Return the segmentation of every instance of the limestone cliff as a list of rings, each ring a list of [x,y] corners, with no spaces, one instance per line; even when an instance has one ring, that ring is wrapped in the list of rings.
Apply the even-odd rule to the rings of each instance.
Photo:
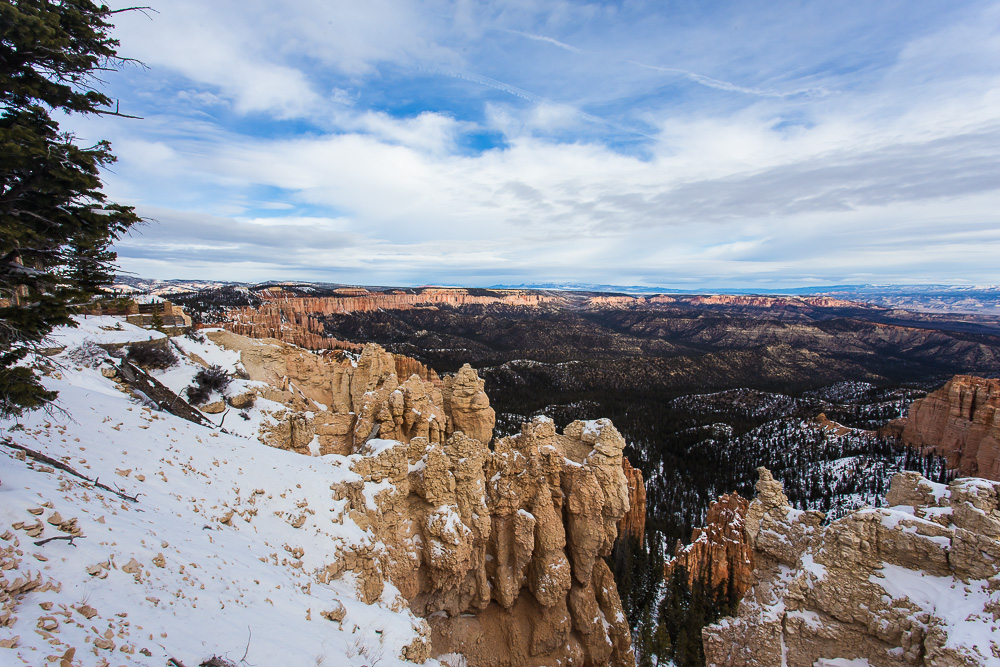
[[[609,421],[573,422],[560,435],[550,420],[538,417],[517,435],[493,441],[494,414],[480,378],[469,365],[443,380],[414,374],[401,383],[395,358],[376,345],[366,345],[360,355],[316,355],[277,341],[250,340],[223,330],[207,334],[218,344],[237,350],[251,380],[261,381],[260,398],[281,404],[261,438],[270,444],[295,451],[340,454],[357,479],[331,486],[334,498],[342,504],[341,517],[350,516],[370,537],[365,542],[331,547],[331,558],[321,577],[351,579],[365,601],[399,601],[428,620],[432,654],[462,653],[470,666],[634,665],[630,634],[612,574],[605,562],[631,504],[623,454],[624,440]],[[425,656],[416,644],[411,659]]]
[[[960,474],[1000,480],[1000,380],[960,375],[951,379],[944,387],[913,403],[902,426],[902,442],[923,452],[932,451],[947,458],[950,467],[958,469]]]
[[[687,573],[689,584],[693,585],[696,580],[710,590],[730,593],[737,599],[742,598],[752,583],[753,563],[753,554],[746,535],[745,522],[750,502],[734,493],[724,495],[710,505],[706,518],[706,525],[701,528],[694,528],[690,545],[677,547],[673,559],[665,565],[665,577],[669,577],[676,567],[682,566]]]
[[[745,533],[754,551],[754,584],[739,606],[737,618],[729,618],[702,630],[707,665],[744,666],[866,664],[878,667],[893,665],[996,665],[1000,659],[1000,577],[1000,484],[973,478],[958,479],[947,486],[930,482],[913,472],[896,474],[887,497],[889,508],[859,510],[824,527],[821,513],[792,510],[779,484],[761,467],[756,497],[747,511]]]

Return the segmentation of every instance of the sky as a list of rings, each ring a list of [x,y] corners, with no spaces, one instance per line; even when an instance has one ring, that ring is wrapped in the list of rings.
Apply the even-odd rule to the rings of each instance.
[[[105,175],[105,190],[113,200],[134,205],[148,222],[115,244],[122,269],[144,277],[248,281],[303,280],[372,285],[583,283],[677,287],[775,288],[856,283],[1000,284],[1000,3],[928,0],[844,2],[638,0],[633,2],[334,0],[151,0],[152,10],[115,15],[120,54],[143,62],[106,75],[107,90],[134,119],[70,116],[62,124],[86,140],[109,139],[119,160]]]

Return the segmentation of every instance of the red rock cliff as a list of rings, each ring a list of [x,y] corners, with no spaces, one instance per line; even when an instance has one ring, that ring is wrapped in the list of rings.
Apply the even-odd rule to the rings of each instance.
[[[418,308],[434,308],[441,305],[455,306],[500,304],[504,305],[534,307],[562,300],[558,297],[517,290],[492,290],[486,295],[473,295],[463,288],[424,288],[417,293],[398,290],[374,292],[359,288],[346,288],[337,290],[338,296],[322,297],[299,297],[276,286],[258,293],[264,302],[259,308],[234,308],[227,311],[220,320],[210,325],[224,328],[236,334],[253,338],[273,338],[311,350],[340,349],[360,351],[361,345],[325,337],[322,316],[379,310],[406,310]]]
[[[904,422],[902,437],[904,443],[925,452],[933,451],[948,458],[949,467],[958,468],[961,476],[976,476],[1000,481],[1000,380],[958,375],[951,379],[944,387],[913,403]]]
[[[737,494],[725,494],[711,504],[707,514],[705,527],[693,529],[692,543],[676,550],[674,559],[665,565],[665,574],[668,578],[675,567],[682,564],[688,573],[689,583],[699,580],[712,589],[728,586],[731,579],[734,593],[740,599],[751,585],[754,565],[752,549],[744,529],[749,502]]]
[[[640,546],[643,542],[646,514],[646,496],[642,474],[639,470],[632,467],[627,458],[623,457],[622,466],[628,487],[629,505],[628,511],[618,524],[619,535],[629,534],[639,540]]]

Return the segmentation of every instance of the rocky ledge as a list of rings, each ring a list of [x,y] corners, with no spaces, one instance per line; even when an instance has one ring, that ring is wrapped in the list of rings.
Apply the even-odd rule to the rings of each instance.
[[[1000,658],[1000,484],[978,478],[959,478],[946,487],[909,472],[896,474],[886,499],[889,508],[865,508],[824,526],[822,513],[793,510],[779,482],[761,467],[756,496],[747,513],[745,527],[755,565],[753,586],[739,605],[738,615],[702,630],[707,665],[748,666],[868,664],[877,667],[896,665],[997,665]]]

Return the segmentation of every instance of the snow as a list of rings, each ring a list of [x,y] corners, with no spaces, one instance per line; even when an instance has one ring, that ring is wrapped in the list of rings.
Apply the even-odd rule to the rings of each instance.
[[[812,575],[815,580],[824,580],[828,572],[826,566],[815,561],[811,552],[807,552],[800,558],[800,566],[802,570]]]
[[[0,664],[41,666],[75,646],[74,665],[124,664],[162,667],[171,658],[190,666],[217,655],[258,665],[373,665],[398,665],[402,647],[413,640],[424,622],[410,613],[391,584],[376,605],[360,602],[351,574],[324,584],[326,567],[334,562],[336,550],[373,539],[346,515],[346,501],[334,500],[330,484],[361,480],[342,456],[309,457],[264,446],[249,432],[265,418],[255,407],[253,424],[231,415],[224,425],[243,431],[228,434],[142,407],[94,369],[75,367],[61,354],[62,369],[42,379],[46,387],[59,391],[58,406],[66,412],[33,412],[16,422],[0,420],[0,437],[63,461],[81,474],[138,498],[131,502],[68,473],[30,459],[22,460],[12,448],[0,446],[0,554],[8,581],[39,575],[55,589],[37,589],[17,599],[14,624],[0,629],[0,641],[17,638],[16,649],[0,648]],[[58,330],[52,338],[72,347],[88,337],[103,343],[141,335],[119,319],[90,317],[84,330]],[[82,538],[34,544],[41,539],[67,535],[47,520],[57,513],[65,520],[76,519]],[[212,363],[235,363],[218,349],[183,342],[179,345]],[[342,624],[324,619],[320,613],[342,605],[347,612]],[[19,525],[40,521],[45,526],[40,536],[30,538]],[[50,616],[58,626],[46,635],[36,625]],[[367,500],[386,486],[369,483],[362,489]],[[85,604],[97,611],[89,620],[77,610]],[[113,650],[95,647],[110,632]],[[134,559],[140,566],[134,573],[122,569]],[[201,367],[184,360],[184,374]],[[383,440],[372,447],[384,449],[395,444]],[[182,373],[162,375],[179,383]],[[104,331],[112,319],[123,326]]]
[[[583,437],[585,442],[592,438],[595,439],[599,437],[603,429],[611,423],[606,419],[598,419],[596,420],[588,420],[583,423]]]
[[[799,619],[808,627],[812,630],[818,630],[822,629],[823,625],[822,621],[817,613],[809,610],[795,610],[787,613],[786,617]]]
[[[65,347],[70,348],[82,345],[85,341],[89,340],[105,344],[120,344],[161,339],[167,337],[163,333],[153,330],[146,329],[127,323],[122,317],[106,316],[82,316],[76,315],[71,318],[78,324],[76,328],[60,327],[54,330],[46,339],[46,343],[56,347]]]
[[[238,351],[226,349],[212,343],[206,339],[204,343],[185,336],[173,337],[171,342],[185,354],[190,355],[196,355],[208,365],[218,365],[231,374],[235,374],[243,369]]]
[[[361,450],[361,454],[368,457],[376,457],[383,452],[398,446],[407,447],[406,445],[397,441],[374,438],[364,444]]]
[[[997,647],[998,625],[992,614],[983,615],[983,610],[993,608],[1000,604],[1000,591],[991,591],[989,581],[977,581],[967,584],[953,577],[940,577],[887,563],[868,580],[880,586],[894,599],[908,599],[923,610],[930,613],[935,623],[942,626],[948,637],[946,645],[986,657],[991,655],[991,645]]]

